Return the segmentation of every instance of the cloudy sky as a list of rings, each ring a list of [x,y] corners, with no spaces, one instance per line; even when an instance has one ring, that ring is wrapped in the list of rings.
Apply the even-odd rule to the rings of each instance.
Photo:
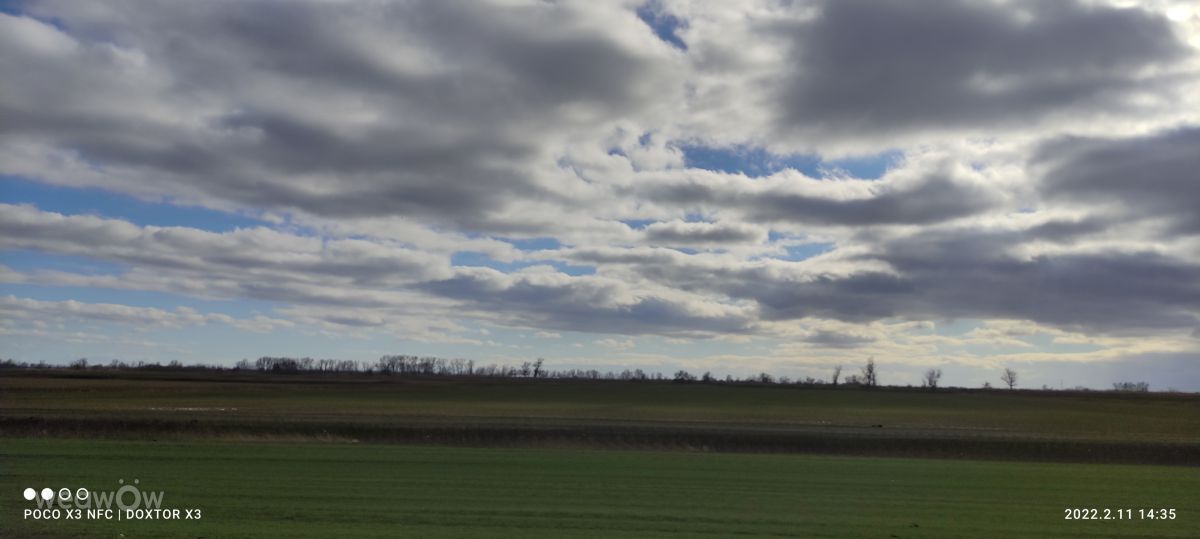
[[[934,0],[555,2],[17,1],[0,3],[0,356],[23,360],[111,359],[224,363],[271,354],[371,360],[385,353],[431,354],[503,363],[543,356],[551,366],[825,377],[836,363],[851,369],[874,356],[885,384],[918,384],[921,370],[939,366],[950,385],[978,386],[1012,366],[1025,387],[1106,387],[1118,380],[1146,380],[1155,388],[1200,389],[1200,7],[1189,0],[1108,1]]]

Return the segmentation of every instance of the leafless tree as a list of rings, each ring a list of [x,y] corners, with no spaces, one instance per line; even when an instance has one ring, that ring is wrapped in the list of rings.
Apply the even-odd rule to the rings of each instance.
[[[675,382],[687,383],[695,381],[696,377],[685,370],[680,370],[675,373],[674,378]]]
[[[1117,383],[1113,383],[1113,391],[1136,392],[1149,392],[1149,384],[1145,382],[1119,382]]]
[[[936,389],[942,375],[942,370],[939,368],[931,368],[925,372],[923,379],[923,387],[934,389]]]
[[[869,387],[873,387],[877,386],[877,369],[873,357],[869,358],[867,364],[862,369],[862,375],[861,377],[863,384]]]
[[[834,367],[832,377],[832,385],[837,387],[842,369],[842,365],[838,365]]]
[[[1007,367],[1001,377],[1002,382],[1006,384],[1010,390],[1014,389],[1017,384],[1017,372]]]

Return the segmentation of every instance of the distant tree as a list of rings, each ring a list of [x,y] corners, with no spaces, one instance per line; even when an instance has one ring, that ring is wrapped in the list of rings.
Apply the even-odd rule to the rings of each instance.
[[[833,370],[832,379],[831,377],[831,382],[833,386],[838,386],[839,380],[842,370],[842,365],[836,365]]]
[[[985,381],[983,384],[982,388],[985,389],[992,389],[992,384],[991,386],[990,382]]]
[[[705,383],[712,383],[716,381],[716,379],[710,371],[706,371],[701,377],[701,381]]]
[[[87,369],[88,365],[88,361],[87,358],[80,358],[70,363],[70,367],[73,369]]]
[[[877,369],[873,357],[871,357],[862,369],[862,374],[861,378],[863,384],[869,387],[873,387],[877,386]]]
[[[1118,382],[1113,384],[1113,391],[1132,392],[1149,392],[1149,384],[1145,382]]]
[[[546,376],[546,372],[543,368],[544,362],[544,358],[537,358],[533,364],[533,377],[537,378]]]
[[[687,383],[695,381],[696,377],[685,370],[678,370],[674,375],[674,381],[676,382]]]
[[[942,370],[939,368],[931,368],[925,372],[922,382],[923,387],[934,389],[938,387],[939,381],[942,375]]]
[[[846,376],[844,380],[843,385],[863,385],[864,383],[863,379],[859,375],[855,374],[851,374]]]
[[[1002,382],[1004,382],[1010,390],[1015,389],[1017,382],[1018,377],[1017,372],[1010,368],[1006,368],[1003,373],[1001,377]]]

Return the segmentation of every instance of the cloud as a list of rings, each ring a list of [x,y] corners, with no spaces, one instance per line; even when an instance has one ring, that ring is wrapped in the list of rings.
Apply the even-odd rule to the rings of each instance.
[[[878,180],[839,179],[835,180],[819,180],[807,177],[793,170],[786,170],[762,179],[750,180],[741,175],[690,171],[651,175],[627,189],[640,200],[695,213],[728,215],[739,220],[766,224],[793,223],[824,226],[853,226],[919,224],[932,224],[977,214],[998,206],[1006,198],[984,171],[973,170],[949,159],[936,156],[915,156]]]
[[[933,5],[913,0],[881,3],[862,0],[822,1],[814,17],[778,24],[776,30],[791,38],[789,73],[777,96],[783,111],[777,127],[780,132],[810,139],[821,137],[896,140],[931,131],[995,133],[997,129],[1022,129],[1090,111],[1132,113],[1142,108],[1137,101],[1169,98],[1173,80],[1162,71],[1193,53],[1164,15],[1137,8],[1120,9],[1103,5],[1068,2],[947,0]]]
[[[857,348],[867,344],[871,343],[876,339],[868,336],[824,330],[820,330],[808,336],[803,339],[804,342],[820,347],[829,348]]]
[[[951,230],[939,232],[924,232],[888,242],[878,257],[891,271],[862,271],[840,276],[817,276],[803,281],[740,283],[737,292],[754,297],[763,308],[764,316],[775,319],[811,316],[865,322],[891,317],[915,319],[992,318],[1016,318],[1061,327],[1113,333],[1195,328],[1200,310],[1200,262],[1149,251],[1085,253],[1049,253],[1029,258],[1014,255],[1010,250],[1020,243],[1020,235],[971,230]]]
[[[3,308],[2,318],[12,320],[30,320],[44,322],[60,322],[70,319],[85,320],[96,323],[112,323],[130,325],[141,328],[150,327],[179,328],[212,324],[222,324],[243,330],[263,333],[295,325],[291,321],[259,315],[249,318],[237,318],[221,313],[200,313],[184,306],[172,311],[154,308],[105,303],[85,303],[72,300],[58,301],[41,301],[8,295],[0,297],[0,304]]]
[[[490,313],[490,317],[514,325],[560,330],[633,335],[651,334],[700,337],[750,332],[753,321],[752,309],[724,304],[697,296],[660,288],[633,288],[625,281],[599,276],[572,277],[543,267],[535,267],[509,275],[486,268],[461,268],[453,278],[425,283],[419,287],[427,293],[458,301],[464,308]]]
[[[1126,221],[1153,219],[1168,221],[1168,234],[1200,234],[1200,184],[1195,173],[1200,167],[1200,128],[1188,126],[1164,132],[1125,138],[1068,138],[1045,143],[1038,150],[1033,159],[1035,166],[1042,170],[1044,180],[1041,189],[1048,202],[1063,205],[1077,205],[1114,213],[1116,218]]]
[[[448,272],[448,262],[445,258],[385,243],[351,239],[326,240],[281,232],[261,227],[218,233],[186,227],[140,227],[126,221],[83,215],[68,216],[39,210],[31,206],[0,204],[0,228],[4,233],[0,247],[8,249],[32,249],[65,254],[85,255],[140,266],[211,278],[225,278],[243,285],[276,283],[321,284],[332,280],[349,285],[384,285],[427,278]]]
[[[45,2],[31,7],[35,14],[64,23],[58,28],[31,18],[0,15],[5,32],[2,60],[8,72],[38,73],[17,79],[0,98],[5,143],[23,148],[21,159],[10,155],[5,167],[63,184],[114,186],[136,193],[261,210],[290,211],[335,218],[403,215],[454,227],[503,227],[523,199],[570,205],[578,197],[553,166],[540,165],[550,141],[590,133],[601,123],[636,115],[676,89],[670,78],[675,55],[632,12],[615,5],[534,3],[499,6],[431,2],[355,4],[250,2],[224,5],[115,2],[80,10],[69,3]],[[78,177],[56,168],[64,161],[105,164],[100,173]]]
[[[561,345],[634,342],[623,358],[643,357],[652,335],[715,342],[784,340],[811,363],[872,353],[925,363],[987,361],[964,346],[1043,360],[1069,347],[1095,347],[1072,357],[1095,361],[1196,348],[1195,338],[1178,339],[1200,326],[1200,192],[1194,179],[1200,142],[1200,20],[1162,2],[970,0],[868,2],[864,0],[585,2],[268,2],[207,3],[43,0],[0,14],[0,173],[67,195],[63,200],[13,189],[0,208],[0,278],[17,295],[33,286],[163,292],[179,296],[274,302],[272,317],[337,337],[383,336],[482,347],[480,325],[519,328],[490,336],[505,347],[510,334],[561,336]],[[271,328],[273,323],[172,310],[33,303],[12,295],[25,321],[117,319],[156,328],[215,323]],[[178,205],[258,217],[263,226],[223,231],[161,226],[140,208]],[[785,164],[839,162],[849,156],[889,165],[878,179],[835,173],[816,179]],[[962,319],[985,329],[960,335],[932,334],[929,324]],[[737,148],[736,158],[715,150],[702,170],[688,152],[698,148]],[[73,259],[107,260],[111,272],[78,271]],[[997,324],[1037,326],[1037,337],[1003,333]],[[73,203],[98,192],[106,204]]]
[[[714,223],[673,221],[654,223],[645,228],[645,240],[652,245],[685,246],[718,246],[732,244],[761,243],[767,240],[767,231],[760,227],[737,223]]]

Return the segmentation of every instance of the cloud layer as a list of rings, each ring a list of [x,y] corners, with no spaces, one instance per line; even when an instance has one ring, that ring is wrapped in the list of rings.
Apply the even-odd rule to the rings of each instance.
[[[886,351],[919,362],[987,341],[977,360],[1052,334],[1127,354],[1194,354],[1200,319],[1200,82],[1200,10],[1167,0],[1129,6],[1101,1],[949,0],[938,2],[805,1],[792,3],[667,0],[650,4],[579,2],[75,2],[30,1],[0,15],[0,174],[28,182],[111,193],[156,204],[193,206],[258,219],[258,227],[222,230],[138,222],[115,208],[101,212],[51,211],[39,199],[0,204],[0,249],[101,261],[116,269],[98,273],[4,261],[0,279],[14,286],[153,292],[189,298],[269,302],[275,313],[246,320],[157,308],[24,297],[14,287],[5,304],[22,313],[9,321],[109,319],[135,325],[182,327],[215,321],[261,332],[296,325],[349,336],[377,330],[433,342],[481,342],[478,325],[549,334],[580,332],[626,344],[622,335],[774,344],[776,355]],[[928,326],[961,320],[981,325],[1022,323],[1037,328],[1016,338],[994,334],[937,341]],[[778,165],[849,157],[885,168],[883,175]],[[702,169],[688,155],[695,150],[749,149],[750,161]],[[1034,347],[1051,356],[1066,349],[1045,342]]]

